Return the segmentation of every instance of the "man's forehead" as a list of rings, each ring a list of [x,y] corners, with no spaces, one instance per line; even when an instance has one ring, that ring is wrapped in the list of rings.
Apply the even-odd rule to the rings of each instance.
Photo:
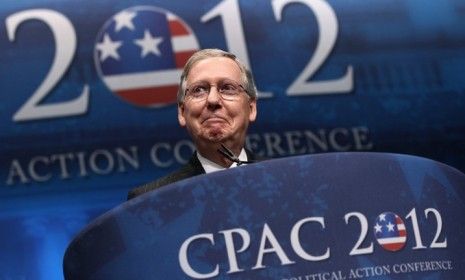
[[[200,79],[219,78],[217,79],[226,78],[232,79],[236,78],[240,78],[241,72],[239,65],[235,61],[230,58],[224,57],[209,57],[211,58],[206,58],[199,61],[194,64],[188,74],[187,78],[188,80],[195,79]]]

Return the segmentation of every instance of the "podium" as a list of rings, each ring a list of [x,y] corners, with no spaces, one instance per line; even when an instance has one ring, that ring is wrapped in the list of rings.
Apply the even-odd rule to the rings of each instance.
[[[465,175],[449,166],[424,158],[404,155],[376,153],[328,153],[271,160],[187,179],[145,194],[116,207],[89,224],[69,245],[64,258],[65,279],[244,279],[319,280],[379,278],[386,279],[463,279],[465,272]]]

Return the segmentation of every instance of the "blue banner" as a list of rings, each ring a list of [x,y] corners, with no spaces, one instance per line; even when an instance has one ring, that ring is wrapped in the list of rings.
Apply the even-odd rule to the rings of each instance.
[[[0,8],[0,176],[0,279],[62,279],[61,260],[65,247],[78,230],[98,215],[124,201],[128,190],[172,171],[188,160],[194,148],[187,134],[177,123],[175,97],[179,74],[185,61],[194,50],[205,48],[219,48],[233,52],[252,69],[259,90],[258,117],[250,129],[246,145],[260,156],[272,158],[315,153],[357,151],[395,152],[424,156],[465,170],[465,33],[462,1],[387,1],[285,0],[263,1],[228,0],[205,0],[188,3],[184,1],[151,0],[123,1],[118,0],[86,1],[23,0],[3,2]]]

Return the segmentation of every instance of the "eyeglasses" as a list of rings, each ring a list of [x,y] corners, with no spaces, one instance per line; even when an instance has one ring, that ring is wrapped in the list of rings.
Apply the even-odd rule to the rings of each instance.
[[[194,83],[187,88],[185,94],[186,98],[195,101],[205,101],[210,92],[212,87],[216,87],[218,93],[220,97],[224,100],[233,101],[238,100],[241,92],[246,92],[243,86],[233,81],[226,80],[219,83],[215,85],[210,84],[207,82],[200,82]]]

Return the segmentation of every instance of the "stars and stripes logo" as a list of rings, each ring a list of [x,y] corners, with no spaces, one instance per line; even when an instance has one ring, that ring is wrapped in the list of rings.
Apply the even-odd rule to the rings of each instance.
[[[384,212],[377,217],[374,228],[374,232],[378,243],[386,250],[391,251],[397,251],[401,250],[404,246],[406,242],[407,235],[405,225],[403,221],[397,214],[390,212]]]
[[[94,52],[94,58],[98,74],[110,90],[125,101],[138,106],[153,107],[175,103],[177,90],[182,69],[187,60],[199,47],[197,40],[191,29],[182,19],[170,12],[151,6],[136,6],[122,11],[115,15],[105,23],[98,36]]]

